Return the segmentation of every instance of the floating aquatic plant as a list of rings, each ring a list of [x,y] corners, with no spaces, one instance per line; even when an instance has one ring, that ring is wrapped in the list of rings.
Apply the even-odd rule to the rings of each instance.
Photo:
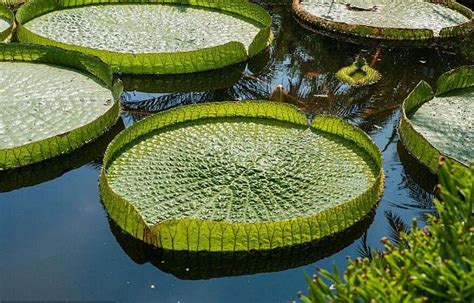
[[[116,122],[119,110],[118,99],[122,90],[120,82],[113,82],[111,69],[98,59],[75,52],[70,52],[55,48],[20,44],[0,44],[0,170],[18,167],[44,160],[73,150],[97,137]]]
[[[293,0],[293,12],[304,22],[326,30],[366,38],[390,40],[431,40],[465,35],[473,31],[474,27],[473,13],[470,9],[454,1],[426,1],[422,0],[408,1],[376,0],[378,1],[330,0],[321,1],[317,0]]]
[[[6,40],[10,35],[13,28],[13,24],[14,16],[12,12],[7,7],[0,4],[0,43]]]
[[[157,247],[174,250],[207,251],[231,251],[266,250],[314,241],[346,229],[367,215],[379,198],[383,187],[381,155],[377,147],[364,132],[335,117],[319,116],[309,125],[304,114],[286,103],[256,102],[225,102],[185,106],[156,114],[135,124],[117,136],[107,149],[100,181],[101,196],[110,216],[122,229],[136,238]],[[345,189],[341,191],[340,184],[345,184]]]
[[[137,74],[170,74],[185,73],[215,69],[241,62],[263,50],[269,43],[271,36],[271,18],[265,10],[257,5],[241,0],[235,1],[225,0],[195,1],[167,0],[121,1],[117,4],[109,0],[83,0],[77,1],[59,0],[31,0],[18,10],[17,19],[19,23],[18,36],[20,41],[57,46],[98,56],[111,66],[117,72]]]
[[[366,60],[362,57],[358,56],[353,64],[349,66],[343,68],[338,71],[336,75],[340,80],[345,82],[353,86],[364,86],[373,84],[377,82],[382,78],[379,72],[368,65]]]
[[[402,110],[402,117],[400,123],[400,132],[401,138],[408,151],[421,162],[436,173],[438,160],[441,154],[465,165],[469,165],[474,159],[474,133],[472,129],[474,122],[474,67],[470,66],[457,69],[444,74],[438,79],[436,95],[429,84],[423,81],[413,90],[403,103]]]

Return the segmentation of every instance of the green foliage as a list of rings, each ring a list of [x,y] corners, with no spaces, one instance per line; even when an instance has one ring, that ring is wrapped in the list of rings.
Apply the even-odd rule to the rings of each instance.
[[[93,57],[75,52],[65,51],[57,48],[22,44],[5,44],[0,46],[0,62],[13,62],[38,63],[63,67],[78,71],[96,80],[110,90],[114,99],[112,104],[106,112],[96,118],[92,121],[81,121],[81,126],[70,131],[66,132],[58,133],[52,136],[46,137],[41,133],[29,143],[2,148],[0,148],[0,170],[9,169],[27,165],[54,157],[71,151],[98,137],[114,124],[118,117],[119,111],[119,107],[118,100],[122,91],[122,86],[119,80],[114,82],[111,69],[101,61]]]
[[[18,39],[23,42],[54,46],[97,56],[110,65],[115,72],[134,74],[175,74],[195,72],[216,69],[242,62],[266,48],[271,40],[271,17],[264,9],[257,5],[244,0],[214,0],[208,1],[198,0],[83,0],[31,0],[20,8],[17,13],[18,29]],[[250,45],[248,52],[241,42],[229,42],[218,46],[189,51],[170,53],[131,53],[117,52],[64,43],[39,35],[29,30],[25,24],[29,21],[52,11],[90,5],[116,4],[116,3],[139,4],[169,4],[193,6],[214,9],[233,14],[258,24],[261,29]]]
[[[344,230],[367,215],[379,199],[383,186],[382,158],[379,149],[364,132],[335,117],[317,116],[310,127],[305,115],[289,105],[269,102],[220,102],[178,108],[160,113],[135,124],[116,137],[107,150],[100,180],[101,196],[111,218],[125,231],[135,237],[157,247],[174,250],[207,251],[233,251],[266,250],[314,241]],[[338,186],[343,175],[350,178],[344,181],[347,189],[342,195]],[[145,177],[142,170],[148,171]]]
[[[312,279],[306,277],[309,284],[308,294],[300,297],[305,303],[318,302],[350,303],[357,302],[474,302],[474,218],[473,214],[474,200],[474,167],[468,168],[442,159],[439,174],[438,199],[434,201],[439,215],[430,217],[427,228],[421,229],[414,224],[410,234],[402,234],[400,243],[397,247],[385,238],[381,239],[386,249],[383,253],[374,255],[372,261],[366,258],[350,262],[342,279],[337,271],[331,272],[323,270]],[[327,279],[331,288],[323,279]]]

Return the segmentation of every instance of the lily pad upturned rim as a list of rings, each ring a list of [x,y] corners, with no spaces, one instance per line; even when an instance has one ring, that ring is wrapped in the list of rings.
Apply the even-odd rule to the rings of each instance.
[[[409,153],[420,162],[429,168],[431,172],[436,173],[439,167],[439,158],[444,157],[448,158],[452,161],[460,164],[466,166],[453,158],[443,154],[428,141],[422,134],[417,131],[408,116],[410,112],[418,108],[423,104],[430,101],[437,96],[441,96],[448,93],[464,88],[474,87],[474,66],[465,66],[449,71],[440,76],[437,82],[437,89],[435,93],[430,85],[424,81],[420,81],[415,88],[404,101],[401,108],[402,112],[399,127],[400,136],[403,143]]]
[[[4,41],[9,37],[12,32],[14,25],[14,15],[12,11],[7,7],[4,5],[0,4],[0,19],[3,19],[7,21],[10,25],[8,28],[3,31],[0,31],[0,43]]]
[[[366,86],[374,84],[380,80],[382,76],[379,72],[371,67],[367,64],[365,64],[360,68],[366,75],[362,78],[357,80],[350,76],[359,69],[354,62],[352,65],[341,68],[336,74],[336,77],[340,80],[349,84],[356,87],[361,86]]]
[[[270,43],[272,39],[271,24],[271,16],[259,5],[243,0],[119,0],[30,0],[17,11],[16,18],[18,24],[17,35],[19,40],[23,42],[54,46],[70,50],[78,51],[98,57],[111,66],[114,72],[130,74],[182,74],[216,69],[242,62],[264,50]],[[190,51],[170,53],[150,53],[136,54],[122,53],[85,47],[56,41],[34,33],[23,25],[29,21],[52,11],[70,8],[92,5],[119,5],[121,4],[179,5],[199,7],[218,10],[238,15],[261,25],[261,29],[255,37],[248,50],[241,42],[230,42],[217,46]]]
[[[71,51],[66,51],[55,47],[12,43],[14,44],[0,44],[0,61],[40,63],[68,68],[78,71],[91,77],[104,84],[107,88],[111,90],[114,100],[113,106],[106,112],[93,121],[69,132],[12,148],[0,149],[0,170],[16,168],[49,159],[76,149],[105,133],[110,127],[114,125],[118,118],[120,108],[119,103],[119,99],[122,92],[122,83],[118,80],[114,80],[111,68],[97,58],[77,52]]]
[[[368,189],[352,200],[330,209],[311,215],[288,220],[258,223],[231,223],[223,221],[210,221],[194,218],[187,218],[167,220],[153,226],[149,227],[140,213],[129,201],[113,191],[108,182],[107,171],[117,157],[128,147],[146,135],[163,127],[179,123],[201,119],[232,117],[251,117],[278,120],[293,123],[298,126],[309,126],[306,116],[292,105],[265,101],[242,101],[236,102],[228,101],[224,102],[190,105],[165,111],[149,117],[133,125],[119,134],[110,144],[105,154],[100,179],[100,191],[102,200],[111,218],[126,232],[138,239],[159,248],[173,250],[206,251],[215,251],[220,252],[231,251],[266,250],[314,241],[344,230],[367,215],[378,201],[383,190],[384,178],[381,153],[370,137],[360,129],[334,116],[316,116],[310,126],[320,131],[336,135],[355,144],[366,152],[367,156],[373,161],[375,179]],[[214,242],[190,239],[193,233],[211,236]],[[292,233],[292,239],[289,244],[281,237]],[[252,235],[257,239],[258,244],[250,240]]]
[[[439,4],[447,7],[458,12],[468,18],[468,22],[455,26],[443,28],[440,33],[439,37],[435,37],[433,31],[429,29],[385,28],[358,24],[356,25],[338,21],[333,21],[322,18],[312,14],[303,8],[301,4],[302,0],[292,0],[292,11],[297,17],[305,23],[328,31],[358,37],[379,40],[408,41],[416,42],[423,41],[430,41],[434,40],[438,41],[447,40],[460,36],[464,36],[474,31],[474,14],[471,9],[455,1],[449,0],[426,0],[429,2]]]

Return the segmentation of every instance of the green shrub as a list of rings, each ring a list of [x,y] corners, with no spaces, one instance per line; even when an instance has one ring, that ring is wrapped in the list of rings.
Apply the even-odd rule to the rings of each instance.
[[[312,279],[306,277],[310,287],[307,296],[301,295],[301,300],[306,303],[315,302],[474,302],[474,236],[473,197],[474,179],[473,175],[474,165],[469,168],[442,160],[439,175],[440,184],[437,188],[437,197],[435,203],[438,213],[438,217],[430,216],[426,229],[419,229],[415,223],[410,234],[402,234],[399,246],[393,244],[385,238],[381,239],[385,247],[385,252],[373,256],[372,261],[367,258],[350,261],[342,279],[337,271],[331,272],[322,270]]]

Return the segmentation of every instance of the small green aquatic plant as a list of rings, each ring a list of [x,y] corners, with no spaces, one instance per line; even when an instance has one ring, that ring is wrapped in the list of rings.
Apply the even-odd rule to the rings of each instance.
[[[7,40],[7,39],[11,34],[13,28],[14,18],[13,12],[7,7],[3,5],[0,2],[0,43],[1,43]]]
[[[437,188],[438,199],[434,201],[438,212],[438,216],[430,216],[427,227],[422,229],[417,227],[415,221],[409,234],[402,233],[399,244],[395,245],[385,238],[381,239],[385,249],[382,253],[373,254],[372,259],[366,258],[349,261],[348,267],[342,276],[335,269],[333,273],[322,269],[312,278],[306,277],[309,287],[307,295],[301,295],[300,299],[306,303],[336,302],[341,303],[364,302],[420,302],[474,302],[474,217],[473,213],[474,201],[474,165],[469,168],[447,160],[442,160],[439,171],[439,184]]]
[[[115,72],[133,74],[180,74],[217,69],[244,61],[260,52],[268,46],[271,40],[271,17],[262,7],[244,0],[195,0],[191,1],[173,0],[125,0],[120,2],[107,0],[30,0],[17,11],[18,30],[18,39],[23,42],[55,46],[96,56],[111,66]],[[84,35],[85,30],[92,34]]]
[[[98,137],[114,124],[118,117],[119,111],[118,100],[122,90],[121,81],[114,81],[111,69],[101,61],[91,56],[50,47],[20,44],[0,44],[0,170],[15,168],[48,159],[71,151]]]
[[[378,148],[363,131],[335,117],[317,116],[310,125],[304,114],[288,104],[259,101],[223,102],[186,106],[159,113],[135,124],[117,136],[107,149],[100,179],[100,190],[103,202],[110,216],[126,233],[155,247],[171,250],[226,252],[272,249],[306,243],[343,231],[366,216],[377,202],[383,189],[382,157]],[[345,185],[344,191],[340,191],[340,183]]]
[[[474,160],[474,133],[471,128],[474,123],[474,66],[465,66],[443,74],[438,80],[436,94],[428,83],[421,81],[405,100],[402,106],[402,116],[400,121],[399,130],[402,142],[410,153],[433,172],[438,169],[437,159],[442,155],[467,166]]]
[[[368,65],[366,60],[361,56],[357,56],[357,57],[353,64],[349,66],[344,67],[337,72],[336,75],[338,79],[347,83],[353,86],[365,86],[373,84],[377,82],[381,79],[381,74],[376,70],[372,68]]]

